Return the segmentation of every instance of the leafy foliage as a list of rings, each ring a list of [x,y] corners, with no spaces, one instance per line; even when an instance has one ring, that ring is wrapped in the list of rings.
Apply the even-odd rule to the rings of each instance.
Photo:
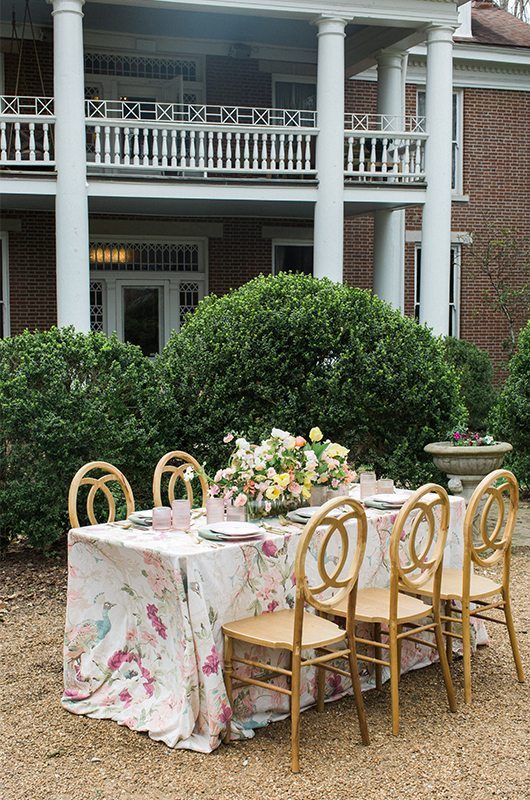
[[[350,448],[352,465],[365,464],[406,484],[416,484],[434,475],[431,461],[423,452],[423,446],[466,419],[456,375],[445,360],[443,345],[429,330],[406,318],[368,292],[301,275],[284,274],[257,278],[223,297],[207,296],[179,333],[172,336],[161,358],[162,384],[173,388],[164,408],[164,426],[169,432],[175,420],[183,434],[179,445],[192,452],[213,470],[225,463],[228,454],[222,440],[223,432],[236,431],[254,441],[265,437],[273,426],[306,436],[310,427],[318,424],[326,436]]]
[[[491,427],[496,438],[509,442],[513,445],[514,451],[507,460],[507,465],[512,469],[520,481],[526,488],[530,488],[530,320],[519,335],[516,353],[512,357],[509,363],[509,376],[501,392],[497,404],[492,413],[491,422]]]
[[[495,392],[493,384],[493,367],[488,354],[473,344],[464,340],[447,337],[445,341],[445,352],[447,361],[453,366],[459,378],[463,402],[469,413],[469,427],[474,430],[481,431],[486,431],[488,416],[495,401]]]
[[[0,341],[0,530],[3,544],[16,535],[23,535],[35,546],[47,549],[68,530],[67,497],[71,479],[80,466],[91,460],[107,460],[123,470],[131,483],[139,507],[151,504],[150,489],[154,464],[163,453],[157,429],[153,424],[153,400],[156,395],[153,363],[144,357],[139,348],[99,334],[79,334],[70,329],[54,329],[47,332],[26,333]]]

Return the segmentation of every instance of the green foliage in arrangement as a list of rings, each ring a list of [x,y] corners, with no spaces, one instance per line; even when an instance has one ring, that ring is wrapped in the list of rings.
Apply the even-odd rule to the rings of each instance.
[[[14,536],[22,535],[34,546],[47,550],[68,530],[67,499],[70,482],[79,467],[92,460],[110,461],[125,473],[131,484],[139,507],[152,506],[151,484],[154,465],[164,451],[153,408],[153,399],[156,395],[153,363],[144,357],[139,348],[99,334],[79,334],[70,329],[55,329],[46,332],[26,333],[0,341],[0,543],[4,545]]]
[[[445,341],[445,352],[447,361],[453,366],[459,378],[463,402],[468,411],[469,417],[468,427],[475,431],[485,431],[487,427],[488,417],[495,400],[495,392],[493,384],[493,366],[488,354],[473,344],[464,340],[448,337]]]
[[[500,394],[497,404],[493,410],[490,422],[490,427],[496,439],[510,442],[513,446],[514,450],[506,460],[506,466],[514,471],[519,481],[528,489],[530,488],[530,320],[519,335],[517,349],[509,363],[509,376]]]
[[[427,442],[439,439],[443,432],[465,421],[466,413],[460,397],[458,378],[446,361],[443,344],[426,329],[392,309],[369,292],[302,275],[284,274],[257,278],[223,297],[207,296],[180,332],[172,334],[160,361],[162,384],[173,391],[166,396],[163,427],[169,430],[176,425],[183,438],[172,437],[213,470],[226,462],[228,451],[222,440],[224,432],[236,431],[255,441],[267,436],[274,426],[305,436],[317,424],[326,436],[350,448],[352,465],[371,465],[381,474],[390,476],[407,485],[418,485],[436,474],[430,458],[422,450]]]

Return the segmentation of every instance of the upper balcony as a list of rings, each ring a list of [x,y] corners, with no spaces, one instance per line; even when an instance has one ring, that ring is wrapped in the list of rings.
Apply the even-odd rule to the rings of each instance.
[[[86,100],[86,152],[88,176],[117,180],[128,176],[143,181],[258,182],[267,184],[318,180],[315,158],[318,135],[318,123],[316,111],[115,100]],[[399,117],[375,114],[347,113],[344,122],[344,184],[421,185],[425,180],[424,164],[425,134],[423,117],[413,116]],[[0,166],[4,173],[32,175],[51,174],[54,166],[54,123],[53,98],[1,96],[0,101]]]

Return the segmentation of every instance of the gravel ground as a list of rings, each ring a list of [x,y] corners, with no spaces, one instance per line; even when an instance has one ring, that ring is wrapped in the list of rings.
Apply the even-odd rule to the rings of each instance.
[[[15,546],[0,565],[0,797],[4,800],[137,800],[240,800],[317,800],[453,798],[460,800],[513,800],[528,796],[530,727],[528,685],[517,684],[505,627],[490,625],[491,646],[480,649],[473,662],[474,704],[471,709],[463,705],[463,681],[461,661],[454,664],[454,679],[460,706],[456,715],[448,713],[441,676],[437,666],[404,675],[401,685],[402,733],[395,739],[390,732],[390,701],[387,683],[382,693],[370,692],[364,696],[373,744],[368,748],[361,747],[352,702],[348,698],[327,706],[323,715],[311,710],[302,715],[301,773],[294,777],[289,770],[289,721],[279,722],[259,732],[253,740],[223,746],[210,755],[174,750],[107,720],[94,720],[69,714],[59,706],[62,687],[62,642],[66,579],[65,556],[45,559]],[[526,503],[520,516],[512,566],[512,587],[516,625],[526,671],[530,675],[528,580],[530,572],[530,506]]]

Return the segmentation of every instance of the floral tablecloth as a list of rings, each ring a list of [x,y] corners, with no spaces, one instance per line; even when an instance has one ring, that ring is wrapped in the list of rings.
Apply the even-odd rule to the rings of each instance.
[[[197,542],[186,533],[127,530],[100,524],[69,531],[69,569],[64,658],[64,707],[73,713],[111,719],[174,747],[209,752],[216,748],[232,714],[225,691],[222,670],[222,623],[295,605],[294,560],[300,529],[286,529],[285,535],[268,532],[251,542],[218,546]],[[259,687],[244,686],[236,693],[232,726],[235,737],[253,736],[253,730],[288,713],[288,697]],[[368,510],[368,533],[366,553],[360,576],[360,586],[387,586],[389,582],[388,544],[395,513]],[[462,563],[464,502],[459,498],[451,498],[451,518],[443,564],[457,568]],[[436,651],[405,641],[402,654],[403,671],[429,664]],[[332,700],[350,691],[346,678],[328,672],[326,694]],[[316,690],[314,669],[303,669],[302,707],[313,704]],[[364,689],[374,686],[372,670],[364,663],[361,676]],[[251,660],[266,655],[248,644],[239,652]],[[274,663],[281,663],[287,654],[268,652]],[[478,642],[486,641],[482,622]]]

